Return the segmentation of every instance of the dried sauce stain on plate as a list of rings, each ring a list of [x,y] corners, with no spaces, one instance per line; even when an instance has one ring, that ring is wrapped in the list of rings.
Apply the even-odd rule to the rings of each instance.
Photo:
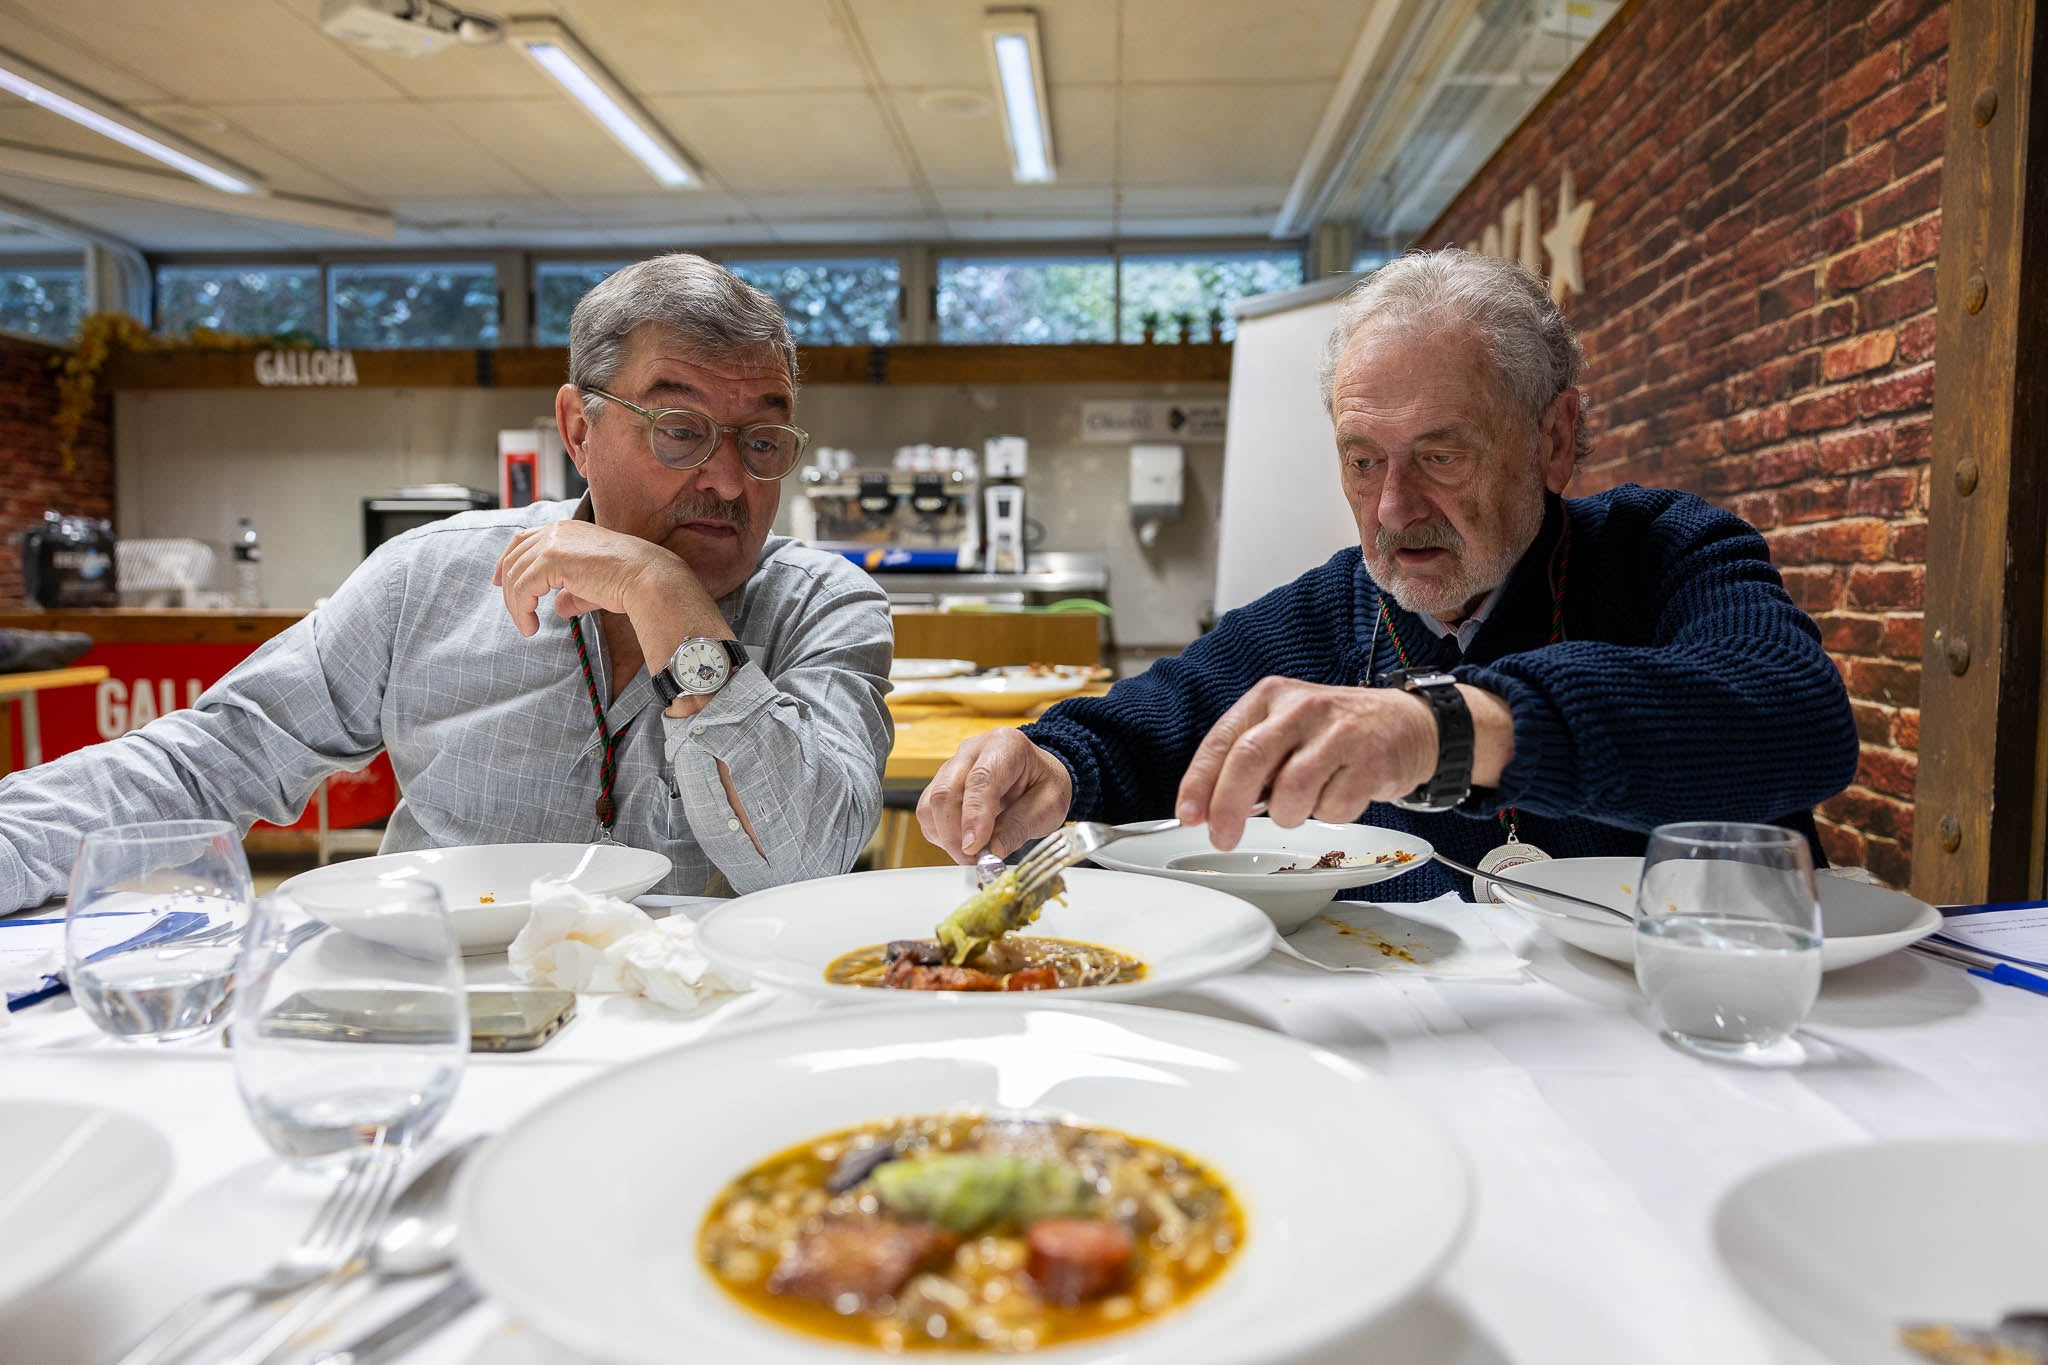
[[[1393,943],[1375,932],[1352,925],[1328,915],[1319,915],[1319,919],[1332,926],[1340,936],[1361,938],[1384,956],[1401,960],[1414,965],[1422,965],[1421,959],[1417,958],[1410,949]]]

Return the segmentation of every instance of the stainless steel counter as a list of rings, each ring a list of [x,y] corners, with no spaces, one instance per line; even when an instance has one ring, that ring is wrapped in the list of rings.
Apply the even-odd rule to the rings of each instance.
[[[1105,556],[1096,553],[1045,551],[1032,554],[1027,561],[1032,567],[1025,573],[994,574],[967,572],[943,573],[916,572],[910,573],[883,572],[871,575],[893,598],[1022,593],[1029,597],[1086,596],[1106,600],[1108,573]]]

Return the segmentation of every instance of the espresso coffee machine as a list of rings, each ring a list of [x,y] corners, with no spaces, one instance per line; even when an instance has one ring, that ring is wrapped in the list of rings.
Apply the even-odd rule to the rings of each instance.
[[[852,451],[828,448],[818,450],[815,463],[802,471],[799,497],[790,510],[794,534],[818,548],[839,552],[868,570],[964,570],[973,568],[980,551],[979,480],[970,452],[918,447],[891,469],[855,468]]]

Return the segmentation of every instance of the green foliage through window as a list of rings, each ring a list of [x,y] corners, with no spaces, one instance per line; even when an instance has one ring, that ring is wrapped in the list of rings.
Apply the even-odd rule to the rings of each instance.
[[[734,260],[725,263],[741,279],[773,297],[783,309],[795,340],[801,345],[882,345],[897,340],[901,290],[899,262],[893,257],[867,259],[845,258],[805,260]]]
[[[938,340],[947,343],[1053,344],[1114,341],[1115,262],[1107,258],[1042,257],[1029,259],[945,258],[938,263]]]
[[[1270,252],[1223,252],[1181,255],[1133,254],[1122,257],[1121,341],[1142,342],[1144,315],[1155,312],[1160,318],[1156,340],[1170,343],[1180,340],[1181,318],[1190,322],[1192,341],[1210,341],[1213,313],[1223,341],[1235,338],[1235,323],[1228,306],[1237,300],[1302,284],[1302,257],[1295,251]]]
[[[72,335],[86,312],[87,296],[85,273],[82,266],[73,267],[37,266],[30,268],[0,269],[0,329],[37,337],[52,342],[62,342]]]
[[[611,261],[607,262],[553,262],[540,264],[535,268],[534,315],[535,344],[545,346],[566,346],[569,341],[570,322],[575,306],[590,289],[630,262]]]
[[[412,263],[336,266],[329,271],[329,308],[332,343],[339,347],[477,347],[497,344],[499,317],[496,271],[492,265],[467,263]]]
[[[316,341],[324,339],[319,268],[315,266],[164,266],[156,271],[156,331],[167,336],[184,336],[200,326],[232,334],[269,338],[278,337]]]

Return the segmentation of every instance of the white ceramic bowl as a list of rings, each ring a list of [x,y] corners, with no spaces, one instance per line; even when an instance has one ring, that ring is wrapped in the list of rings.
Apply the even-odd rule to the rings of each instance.
[[[856,948],[900,938],[931,937],[935,925],[975,889],[972,868],[926,867],[859,873],[787,885],[745,895],[717,908],[700,923],[696,943],[720,971],[803,995],[870,1004],[951,998],[986,1005],[1027,1003],[1043,996],[1003,993],[903,992],[829,983],[823,974],[831,961]],[[1252,905],[1219,891],[1092,869],[1072,869],[1065,873],[1066,901],[1048,904],[1025,933],[1085,941],[1117,949],[1146,964],[1146,975],[1134,982],[1077,989],[1072,994],[1094,1000],[1138,997],[1169,991],[1246,967],[1271,951],[1273,927]]]
[[[1434,852],[1430,843],[1416,836],[1373,826],[1310,821],[1292,829],[1282,828],[1266,816],[1250,819],[1237,848],[1226,854],[1212,848],[1205,826],[1186,827],[1117,842],[1092,855],[1100,866],[1171,879],[1236,895],[1261,908],[1281,934],[1290,933],[1312,919],[1339,891],[1386,880],[1425,864]],[[1311,863],[1326,853],[1344,852],[1349,865],[1325,870],[1280,872],[1276,867]],[[1406,858],[1400,862],[1376,862],[1389,855]]]
[[[107,1245],[157,1198],[172,1173],[169,1143],[154,1129],[132,1117],[111,1110],[64,1103],[10,1100],[0,1103],[0,1308],[18,1300]]]
[[[462,1264],[477,1284],[541,1334],[590,1358],[630,1365],[691,1361],[815,1365],[887,1358],[793,1333],[736,1305],[701,1265],[695,1248],[700,1221],[726,1181],[783,1147],[864,1121],[967,1107],[1039,1110],[1108,1126],[1186,1150],[1227,1180],[1243,1202],[1248,1234],[1232,1265],[1194,1301],[1149,1325],[1044,1352],[1064,1365],[1233,1365],[1287,1361],[1360,1328],[1434,1277],[1462,1236],[1471,1202],[1466,1167],[1441,1125],[1380,1078],[1344,1059],[1264,1030],[1179,1012],[1097,1004],[1046,1005],[1020,1010],[902,1007],[828,1012],[781,1025],[746,1029],[621,1066],[543,1102],[470,1162],[457,1189]],[[940,1351],[931,1361],[970,1358]]]
[[[938,679],[970,674],[976,671],[976,666],[972,661],[960,659],[920,658],[896,658],[892,662],[888,677],[893,682]]]
[[[503,950],[524,926],[531,910],[530,885],[537,876],[565,876],[584,892],[629,899],[648,890],[670,872],[671,861],[662,854],[610,844],[535,843],[460,847],[396,853],[332,864],[288,878],[278,889],[306,895],[309,912],[318,915],[318,897],[359,880],[394,876],[423,878],[436,884],[451,915],[463,953],[473,955]]]
[[[1903,1323],[1940,1321],[1985,1328],[2007,1312],[2048,1306],[2048,1279],[2044,1279],[2040,1230],[2048,1224],[2048,1143],[1957,1139],[1881,1143],[1809,1154],[1778,1163],[1742,1181],[1722,1199],[1713,1221],[1715,1248],[1737,1284],[1772,1316],[1829,1360],[1867,1365],[1913,1365],[1924,1358],[1900,1346],[1896,1333]]]
[[[1826,971],[1865,962],[1903,948],[1941,928],[1941,915],[1933,907],[1896,891],[1826,875],[1817,878],[1822,921],[1822,970]],[[1504,901],[1534,923],[1567,943],[1624,965],[1633,964],[1636,933],[1632,926],[1585,908],[1500,887]],[[1503,874],[1534,885],[1584,897],[1632,914],[1641,859],[1622,857],[1585,857],[1523,864]]]
[[[998,716],[1024,715],[1039,705],[1078,694],[1088,686],[1088,670],[1072,668],[1047,676],[1020,673],[941,679],[922,695],[924,699],[941,699],[953,702],[979,714]]]

